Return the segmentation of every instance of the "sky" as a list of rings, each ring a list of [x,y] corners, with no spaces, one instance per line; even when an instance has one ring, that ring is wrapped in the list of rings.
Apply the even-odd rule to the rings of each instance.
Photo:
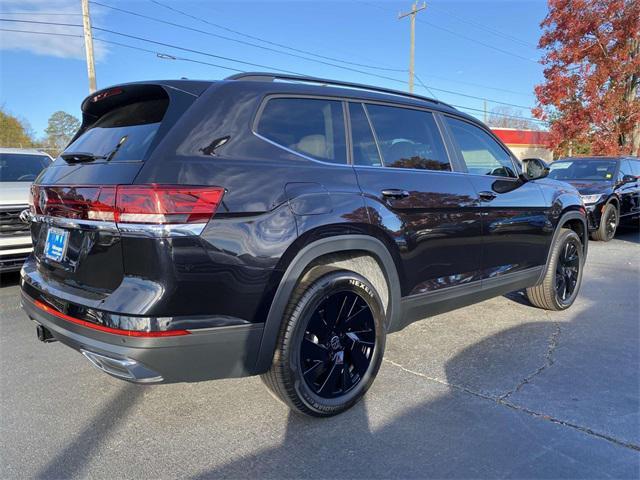
[[[407,18],[399,20],[397,14],[411,9],[411,0],[256,1],[190,0],[91,0],[90,8],[95,40],[96,72],[98,88],[131,81],[182,78],[216,80],[241,71],[273,71],[277,69],[310,75],[407,90],[411,22]],[[536,47],[541,31],[539,26],[547,11],[545,0],[433,0],[416,16],[415,93],[432,97],[454,105],[478,110],[469,112],[482,119],[486,101],[488,112],[506,102],[514,114],[531,117],[530,109],[535,105],[534,86],[543,80],[540,52]],[[46,35],[0,31],[0,105],[12,114],[28,121],[37,136],[43,136],[49,116],[59,109],[80,117],[80,104],[89,91],[81,27],[0,21],[0,29],[47,32],[72,36]],[[3,0],[0,9],[2,19],[78,24],[82,23],[80,0]],[[184,28],[115,10],[121,9],[180,25]]]

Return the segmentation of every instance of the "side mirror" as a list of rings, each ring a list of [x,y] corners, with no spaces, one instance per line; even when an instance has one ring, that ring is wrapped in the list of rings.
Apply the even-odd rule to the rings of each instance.
[[[619,183],[622,184],[633,183],[637,181],[638,179],[639,178],[633,175],[624,175]]]
[[[528,158],[522,160],[523,168],[524,172],[523,174],[526,180],[533,180],[546,177],[549,173],[550,169],[548,164],[540,158]]]

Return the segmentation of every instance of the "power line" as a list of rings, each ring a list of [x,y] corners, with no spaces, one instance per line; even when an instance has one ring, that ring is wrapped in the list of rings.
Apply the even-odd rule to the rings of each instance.
[[[94,30],[100,31],[166,47],[189,52],[255,67],[274,70],[281,72],[299,75],[304,75],[294,71],[273,67],[267,65],[249,62],[230,57],[213,54],[209,52],[180,46],[137,36],[95,26],[92,26]],[[431,90],[467,98],[491,102],[492,103],[519,108],[530,109],[531,107],[463,93],[451,90],[438,88],[429,86]],[[404,81],[396,78],[378,74],[340,65],[331,65],[337,68],[391,81],[405,85]],[[0,18],[0,21],[14,22],[76,27],[82,25],[57,22],[50,22],[27,20],[4,19]]]
[[[154,54],[159,58],[166,58],[193,63],[206,65],[237,72],[245,72],[243,70],[184,57],[179,57],[148,49],[96,37],[95,40],[101,42],[148,53]],[[0,31],[20,33],[59,36],[79,38],[84,37],[81,35],[71,34],[56,32],[46,32],[0,28]],[[145,39],[146,41],[168,47],[183,50],[190,51],[194,53],[212,56],[238,63],[247,63],[233,59],[229,60],[228,57],[223,57],[181,47],[177,47],[172,45]],[[527,120],[544,123],[543,121],[535,118],[491,112],[492,115],[509,118]],[[136,39],[141,38],[112,31],[98,27],[94,27],[94,29],[117,34]],[[471,111],[482,112],[482,110],[461,105],[450,104],[454,107]],[[75,27],[79,27],[82,25],[68,24],[63,24],[51,22],[36,22],[39,23],[51,23],[58,25]],[[250,65],[276,70],[274,67],[252,64]],[[283,72],[298,75],[306,75],[302,73],[283,70]],[[429,90],[428,86],[422,85],[427,90]]]
[[[199,17],[195,16],[173,7],[165,4],[157,0],[149,0],[150,2],[200,22],[222,29],[231,33],[283,48],[313,56],[352,65],[381,70],[394,71],[403,73],[407,72],[407,69],[395,69],[379,66],[370,65],[347,61],[325,56],[306,50],[299,49],[283,44],[267,40],[263,38],[252,35],[211,22]],[[530,95],[530,93],[525,93],[469,82],[433,75],[427,75],[433,78],[437,78],[446,81],[450,81],[477,87],[519,95]],[[97,3],[92,0],[92,3]]]
[[[388,71],[403,72],[408,71],[405,69],[398,69],[353,62],[323,55],[307,50],[297,48],[284,44],[272,41],[253,35],[242,32],[207,20],[188,13],[184,11],[168,5],[156,0],[148,0],[151,2],[162,7],[195,20],[243,37],[255,40],[274,46],[324,59],[361,67],[369,68]]]
[[[448,33],[478,44],[483,46],[497,51],[507,55],[537,64],[538,64],[538,61],[532,59],[500,48],[486,43],[468,36],[459,33],[449,29],[425,20],[417,19],[419,21],[428,25],[434,28],[439,29]]]
[[[547,123],[543,120],[538,119],[531,117],[527,117],[516,115],[505,114],[496,112],[488,112],[490,117],[492,115],[503,117],[517,119],[525,120],[542,123]],[[452,106],[459,109],[468,110],[476,112],[484,113],[484,110],[479,109],[460,105],[450,104]]]
[[[112,30],[94,26],[95,30],[101,31],[141,41],[176,49],[221,59],[233,62],[269,69],[274,69],[281,72],[299,75],[305,75],[301,73],[272,67],[265,65],[257,64],[214,54],[196,49],[192,49],[149,39]],[[433,87],[428,87],[433,90],[473,99],[489,101],[493,103],[520,108],[530,109],[531,107],[491,99]],[[403,80],[359,70],[352,69],[348,67],[338,66],[336,67],[364,74],[404,84]]]
[[[106,8],[160,23],[191,31],[221,39],[284,55],[286,55],[301,59],[339,68],[346,68],[335,64],[320,60],[303,56],[294,53],[286,52],[265,46],[229,37],[181,24],[140,13],[116,7],[110,6],[93,0],[89,3]],[[355,64],[356,65],[366,68],[399,72],[404,72],[405,70],[360,64]],[[334,59],[336,61],[349,64],[355,63],[351,62]]]
[[[452,35],[460,37],[468,41],[476,43],[483,46],[516,58],[538,64],[537,61],[527,57],[511,52],[468,36],[461,34],[457,32],[425,20],[417,19],[420,22],[428,25],[436,29],[444,31]],[[359,2],[386,12],[387,10],[379,5],[359,0]]]
[[[34,15],[57,16],[82,16],[82,14],[80,13],[67,13],[53,12],[49,13],[45,12],[24,12],[26,11],[20,12],[1,12],[0,10],[0,14],[7,15]]]
[[[326,56],[315,53],[311,51],[299,49],[241,32],[197,17],[170,6],[154,0],[148,0],[158,5],[196,20],[230,32],[239,35],[282,48],[316,57],[352,65],[381,70],[393,71],[405,73],[407,69],[398,69],[359,63]],[[451,82],[507,93],[518,95],[530,95],[530,93],[520,92],[502,88],[465,81],[431,74],[425,75],[424,76],[445,81]],[[0,14],[21,15],[42,15],[71,16],[83,16],[79,13],[65,13],[53,12],[49,13],[41,12],[0,12]],[[144,17],[144,15],[138,13],[92,1],[89,2],[103,7],[118,11]],[[163,20],[147,17],[156,21],[161,21]],[[228,39],[234,42],[235,39]]]
[[[462,22],[476,27],[477,28],[493,34],[502,38],[519,43],[523,46],[532,48],[537,50],[537,46],[519,38],[501,31],[497,29],[491,28],[481,23],[470,20],[453,13],[449,10],[444,8],[438,4],[430,4],[430,8],[434,8],[441,11],[445,13],[449,16],[454,18]]]
[[[0,31],[18,33],[22,33],[37,34],[44,35],[59,36],[79,38],[83,38],[83,35],[74,34],[70,34],[55,32],[43,32],[28,30],[20,30],[14,29],[0,28]]]

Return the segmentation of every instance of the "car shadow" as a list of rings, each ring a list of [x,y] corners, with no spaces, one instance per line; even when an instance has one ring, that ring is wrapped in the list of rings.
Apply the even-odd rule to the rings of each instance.
[[[16,271],[17,272],[4,272],[0,273],[0,287],[4,287],[15,286],[19,284],[20,280],[20,273]]]
[[[362,402],[343,414],[327,419],[308,418],[290,412],[281,445],[267,448],[192,477],[196,479],[221,478],[492,478],[500,477],[521,478],[633,478],[640,467],[640,458],[632,448],[625,448],[589,432],[566,426],[543,412],[537,413],[517,405],[518,399],[511,396],[527,383],[528,370],[520,372],[522,379],[499,393],[477,386],[482,374],[496,384],[508,385],[513,373],[507,366],[520,362],[531,353],[531,341],[544,339],[538,352],[540,371],[553,366],[552,352],[558,340],[552,332],[555,326],[564,330],[578,329],[585,338],[581,338],[575,361],[586,362],[599,351],[612,347],[602,343],[602,331],[590,326],[600,318],[597,310],[585,316],[585,311],[610,308],[598,304],[600,296],[615,288],[615,284],[606,278],[590,279],[582,300],[588,306],[580,306],[572,313],[569,309],[553,319],[554,313],[541,311],[540,318],[551,316],[552,320],[528,322],[487,337],[463,350],[445,363],[446,380],[427,378],[425,374],[407,369],[393,362],[385,361],[381,373],[386,384],[384,389],[373,388],[369,395],[376,395],[376,403]],[[590,406],[614,423],[616,415],[622,416],[639,407],[637,398],[634,405],[619,406],[619,411],[604,411],[605,407]],[[381,420],[380,404],[403,413],[393,418]],[[640,378],[631,374],[632,385],[627,386],[630,393],[640,388]],[[413,392],[400,391],[407,383],[408,374]],[[521,293],[517,292],[508,296],[521,303]],[[569,416],[573,398],[565,398]],[[627,416],[629,422],[639,423],[637,418]],[[609,394],[615,397],[621,393],[614,390]]]
[[[521,478],[634,478],[640,465],[639,447],[629,448],[608,440],[587,428],[581,429],[565,424],[542,411],[536,412],[520,406],[512,394],[525,384],[529,371],[518,371],[522,378],[512,384],[513,369],[507,369],[532,353],[531,343],[536,340],[543,346],[535,352],[541,370],[554,368],[550,362],[550,332],[556,323],[565,331],[579,326],[584,337],[574,355],[575,362],[589,362],[603,347],[602,330],[584,327],[599,319],[611,306],[600,300],[616,293],[616,282],[606,278],[590,278],[588,288],[583,289],[583,306],[557,314],[539,310],[542,321],[527,322],[486,337],[453,355],[444,365],[445,379],[427,377],[430,358],[412,369],[387,360],[381,371],[384,388],[377,381],[369,395],[375,395],[375,401],[363,401],[345,413],[328,419],[308,418],[289,411],[281,444],[257,449],[215,468],[202,471],[190,478],[198,479],[219,478],[492,478],[500,477]],[[83,473],[92,455],[97,455],[110,435],[127,416],[142,396],[144,387],[127,385],[87,424],[80,434],[45,466],[37,478],[66,478]],[[639,409],[637,405],[625,405],[625,411],[605,410],[596,404],[594,416],[613,420],[627,414],[629,424],[637,420],[627,412]],[[501,392],[476,386],[482,376],[503,387]],[[157,453],[168,459],[173,448],[190,448],[186,445],[173,445],[168,437],[165,452]],[[640,386],[636,375],[625,389],[637,392]],[[508,295],[520,304],[521,292]],[[250,448],[251,436],[247,434],[243,443]],[[194,468],[203,458],[184,468]],[[220,458],[220,452],[212,452],[212,457]],[[610,395],[618,395],[613,386]]]
[[[616,240],[628,243],[640,244],[640,228],[635,226],[627,226],[619,225],[618,229],[614,238]]]
[[[144,394],[145,386],[126,384],[110,399],[105,399],[104,406],[75,438],[53,458],[45,466],[34,478],[45,480],[76,477],[83,473],[92,456],[99,455],[99,450],[105,439],[109,437],[110,433],[118,428],[121,422],[125,421],[128,414]]]

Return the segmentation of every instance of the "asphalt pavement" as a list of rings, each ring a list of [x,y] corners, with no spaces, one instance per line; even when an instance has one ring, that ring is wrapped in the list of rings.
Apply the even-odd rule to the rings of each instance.
[[[622,232],[610,243],[591,242],[580,296],[572,308],[563,312],[548,312],[530,306],[518,292],[419,322],[389,337],[381,373],[362,403],[346,413],[330,419],[311,419],[294,414],[270,396],[257,377],[190,384],[139,386],[119,381],[96,370],[79,354],[59,343],[43,344],[36,340],[35,326],[19,308],[18,275],[4,276],[0,297],[0,478],[312,478],[640,478],[640,236],[637,231]]]

